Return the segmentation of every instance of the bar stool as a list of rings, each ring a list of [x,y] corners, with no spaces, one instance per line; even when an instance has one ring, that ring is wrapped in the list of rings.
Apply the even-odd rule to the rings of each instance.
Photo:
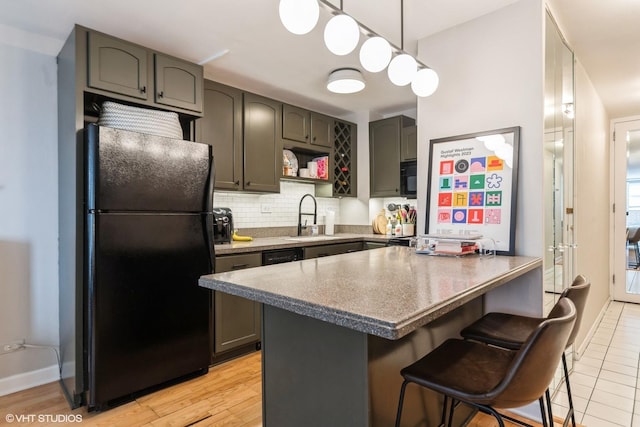
[[[456,401],[464,402],[494,416],[501,427],[504,427],[503,417],[495,408],[512,408],[522,406],[538,400],[540,402],[543,425],[547,427],[547,418],[544,408],[543,396],[558,364],[576,319],[576,308],[568,298],[561,298],[555,306],[547,319],[540,322],[518,351],[490,346],[469,340],[449,339],[418,361],[402,369],[401,374],[404,378],[401,389],[396,420],[396,427],[400,425],[404,396],[407,384],[411,382],[445,395],[441,424],[445,426],[448,399],[452,399],[447,426],[451,426]]]
[[[508,349],[517,350],[522,346],[531,332],[535,330],[544,319],[503,313],[489,313],[463,329],[460,333],[463,338]],[[571,286],[563,290],[559,298],[566,297],[572,301],[576,308],[576,321],[568,340],[565,349],[572,345],[579,330],[580,324],[590,287],[590,284],[583,275],[577,275]],[[573,427],[576,427],[575,417],[568,370],[565,353],[562,351],[562,362],[569,403],[569,410],[564,419],[571,417]],[[551,409],[549,401],[549,412],[552,419]],[[547,399],[551,400],[547,391]]]
[[[635,261],[634,268],[640,268],[640,253],[639,249],[640,233],[640,227],[631,227],[627,229],[627,247],[632,246],[634,250],[635,256]],[[629,261],[628,263],[628,267],[632,267],[631,266]],[[630,261],[630,256],[628,260]]]

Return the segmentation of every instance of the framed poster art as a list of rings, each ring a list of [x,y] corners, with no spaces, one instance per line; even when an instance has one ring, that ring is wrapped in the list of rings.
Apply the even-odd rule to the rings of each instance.
[[[467,234],[480,234],[484,238],[492,239],[495,244],[496,253],[503,255],[515,255],[515,231],[518,165],[518,156],[520,137],[520,126],[501,129],[431,140],[430,144],[426,228],[426,234],[451,234],[456,236]]]

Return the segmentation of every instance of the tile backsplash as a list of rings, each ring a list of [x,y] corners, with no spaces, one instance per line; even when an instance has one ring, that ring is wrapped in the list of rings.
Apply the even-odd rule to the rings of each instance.
[[[214,191],[214,207],[227,207],[232,209],[234,228],[251,228],[296,226],[298,221],[298,210],[301,197],[308,193],[315,196],[315,186],[311,184],[288,181],[280,181],[280,193],[274,194],[256,194],[240,192],[232,192]],[[328,210],[333,210],[336,214],[336,224],[340,224],[340,206],[339,199],[316,197],[317,203],[318,224],[325,224],[324,216]],[[302,212],[313,212],[313,201],[309,198],[305,198],[302,207]],[[313,217],[303,217],[302,220],[308,219],[310,225]]]

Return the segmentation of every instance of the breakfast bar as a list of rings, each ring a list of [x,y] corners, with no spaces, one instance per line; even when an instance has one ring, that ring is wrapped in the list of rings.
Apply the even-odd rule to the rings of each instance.
[[[200,286],[263,303],[262,343],[263,426],[393,426],[401,380],[400,369],[423,356],[446,339],[457,335],[460,329],[486,312],[498,310],[535,316],[542,315],[542,262],[540,258],[519,256],[489,256],[441,257],[418,254],[411,248],[395,246],[340,255],[202,276]],[[425,391],[408,387],[403,425],[437,425],[440,415],[440,397]],[[472,412],[460,410],[455,412],[461,424]]]

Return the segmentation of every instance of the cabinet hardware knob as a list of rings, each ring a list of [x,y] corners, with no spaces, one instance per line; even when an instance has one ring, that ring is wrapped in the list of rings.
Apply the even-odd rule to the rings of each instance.
[[[250,186],[251,182],[249,181],[248,180],[245,184],[246,186]]]
[[[142,93],[146,93],[146,86],[142,86],[144,87],[140,88],[140,92]]]
[[[305,135],[305,139],[309,139],[309,135]]]
[[[163,90],[162,92],[161,90],[158,94],[158,97],[161,98],[164,96]]]
[[[235,187],[236,186],[239,186],[240,185],[240,181],[238,180],[234,182]]]

